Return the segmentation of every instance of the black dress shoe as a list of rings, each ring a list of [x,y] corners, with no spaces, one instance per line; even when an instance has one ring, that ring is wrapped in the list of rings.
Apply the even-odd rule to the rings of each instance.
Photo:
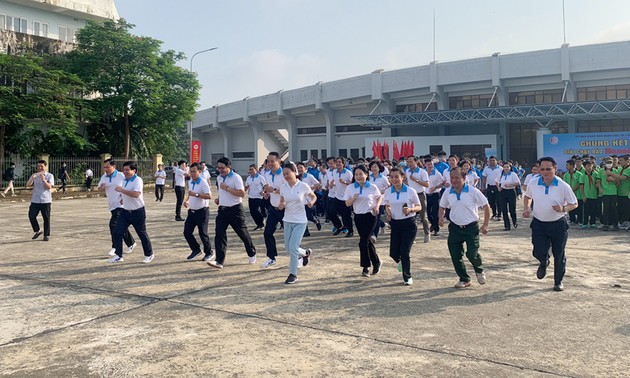
[[[503,231],[510,231],[510,228],[504,228]]]
[[[549,264],[549,261],[546,261],[546,263],[541,263],[538,268],[537,273],[537,277],[540,281],[541,280],[546,276],[546,271]]]
[[[176,216],[175,219],[177,221],[184,221],[184,219],[182,217],[178,216]]]
[[[320,231],[321,231],[321,229],[322,227],[320,222],[317,222],[316,225],[317,230]]]
[[[514,229],[515,227],[515,230],[518,226],[518,225],[516,222],[513,226]]]
[[[49,236],[44,236],[43,241],[49,241]]]
[[[351,237],[353,237],[353,232],[348,232],[345,236],[346,238]]]
[[[40,230],[41,231],[38,231],[33,235],[32,240],[35,240],[36,239],[44,233]]]

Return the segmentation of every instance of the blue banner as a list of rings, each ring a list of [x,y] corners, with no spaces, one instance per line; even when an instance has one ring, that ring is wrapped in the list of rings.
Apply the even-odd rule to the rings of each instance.
[[[551,156],[556,160],[560,169],[564,169],[564,163],[574,155],[591,155],[596,157],[598,164],[605,156],[630,154],[630,132],[613,132],[609,133],[590,133],[568,134],[545,134],[543,142],[544,156]]]

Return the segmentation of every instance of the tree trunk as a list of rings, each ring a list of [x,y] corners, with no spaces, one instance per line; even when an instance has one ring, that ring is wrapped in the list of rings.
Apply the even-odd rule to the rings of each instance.
[[[130,151],[130,131],[129,116],[127,107],[126,106],[124,112],[125,132],[125,152],[124,150],[125,159],[129,159]]]
[[[0,124],[0,169],[2,169],[4,161],[6,151],[5,148],[5,141],[6,125],[2,124]]]

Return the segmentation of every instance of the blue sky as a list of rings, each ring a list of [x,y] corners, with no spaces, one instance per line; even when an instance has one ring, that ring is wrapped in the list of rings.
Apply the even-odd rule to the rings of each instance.
[[[388,70],[428,64],[433,58],[433,8],[436,15],[436,61],[449,61],[490,55],[495,52],[510,53],[561,47],[563,42],[562,0],[444,0],[436,1],[414,0],[192,0],[115,0],[119,15],[135,25],[134,34],[153,37],[164,42],[163,48],[184,52],[189,57],[197,51],[216,46],[218,50],[198,55],[194,60],[194,68],[202,85],[199,109],[275,92],[311,85],[319,81],[331,81],[366,74],[380,68]],[[630,40],[630,0],[565,0],[567,42],[572,46],[611,41]],[[181,66],[188,68],[190,62],[184,61]]]

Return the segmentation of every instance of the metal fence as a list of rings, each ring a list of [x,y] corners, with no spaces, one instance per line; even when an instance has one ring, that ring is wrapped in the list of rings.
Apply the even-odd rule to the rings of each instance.
[[[70,178],[66,183],[70,186],[82,186],[85,182],[85,173],[88,167],[93,171],[94,177],[94,186],[98,183],[100,176],[104,173],[102,169],[103,161],[97,157],[50,157],[48,162],[48,171],[55,176],[56,186],[60,186],[60,172],[62,164],[66,163],[66,170]],[[4,160],[1,166],[3,174],[11,163],[15,163],[16,167],[15,171],[16,177],[14,184],[15,187],[25,187],[26,183],[30,177],[36,170],[38,158],[33,157],[25,158],[13,156]],[[151,183],[155,182],[153,167],[153,160],[150,159],[146,160],[134,160],[138,165],[138,175],[143,179],[144,183]],[[121,158],[114,158],[117,164],[118,170],[122,171],[122,163],[128,159]],[[2,188],[7,185],[2,178]]]

